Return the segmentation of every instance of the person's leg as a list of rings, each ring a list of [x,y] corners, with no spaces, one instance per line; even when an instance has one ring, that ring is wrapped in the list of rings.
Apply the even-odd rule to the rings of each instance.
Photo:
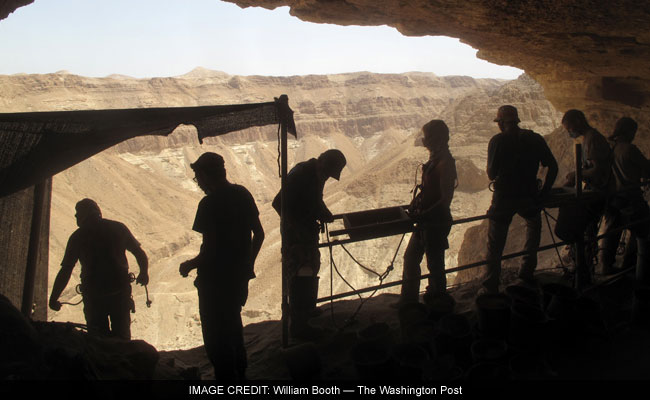
[[[83,309],[89,334],[106,336],[110,335],[108,316],[108,309],[100,300],[84,297],[84,309]]]
[[[616,254],[622,234],[621,230],[617,229],[621,226],[620,222],[620,214],[617,209],[610,207],[604,215],[600,230],[601,234],[606,235],[599,241],[598,264],[597,272],[604,275],[610,275],[616,271],[614,267],[616,256]]]
[[[122,294],[118,296],[111,296],[110,313],[109,313],[111,325],[111,334],[116,337],[122,338],[126,340],[131,340],[130,322],[131,324],[130,315],[133,301],[130,294],[131,292],[129,289],[128,294]]]
[[[534,280],[534,271],[537,266],[537,253],[541,238],[541,212],[536,206],[532,206],[520,214],[525,219],[526,227],[526,239],[524,249],[526,253],[523,257],[522,264],[520,268],[518,276],[524,281],[531,282]]]
[[[427,265],[429,272],[428,286],[426,292],[428,296],[437,296],[446,293],[447,282],[445,268],[445,250],[449,247],[447,237],[452,226],[445,224],[427,230],[423,232],[425,246],[427,259]]]
[[[215,379],[220,380],[229,380],[234,379],[234,352],[232,346],[230,337],[227,333],[228,329],[226,317],[223,306],[219,304],[221,300],[216,294],[220,289],[216,287],[204,286],[200,284],[197,285],[199,301],[199,311],[205,350],[214,370]]]
[[[512,205],[508,198],[502,197],[495,192],[493,195],[492,204],[488,211],[489,221],[488,229],[487,258],[488,264],[482,279],[482,287],[489,293],[497,293],[499,288],[501,268],[501,259],[506,242],[508,231],[514,212]]]
[[[404,254],[403,273],[402,277],[403,281],[401,290],[400,299],[401,304],[418,302],[419,298],[419,294],[421,271],[420,264],[423,258],[425,251],[422,239],[422,231],[415,231],[412,234]]]
[[[630,214],[629,221],[639,221],[629,229],[636,240],[636,251],[637,255],[636,266],[636,276],[637,284],[644,286],[650,286],[650,244],[648,241],[650,234],[650,209],[644,200],[641,198],[634,203],[634,212]]]

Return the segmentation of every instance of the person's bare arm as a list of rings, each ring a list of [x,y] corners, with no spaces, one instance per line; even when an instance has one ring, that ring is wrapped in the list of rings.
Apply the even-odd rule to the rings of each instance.
[[[140,271],[138,276],[136,280],[137,283],[145,286],[149,283],[148,266],[148,258],[146,254],[142,248],[139,245],[138,247],[130,250],[135,257],[137,261]]]
[[[74,263],[72,266],[62,266],[56,277],[53,285],[51,294],[49,302],[49,306],[52,310],[59,311],[62,305],[58,300],[63,291],[67,285],[70,279],[74,267]]]
[[[251,247],[251,271],[253,271],[254,264],[261,248],[265,238],[265,234],[263,228],[258,216],[253,223],[252,229],[253,235]]]

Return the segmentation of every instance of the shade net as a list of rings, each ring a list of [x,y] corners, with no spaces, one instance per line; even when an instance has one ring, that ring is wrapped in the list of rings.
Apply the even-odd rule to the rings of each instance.
[[[167,136],[180,124],[195,125],[200,143],[204,138],[216,136],[256,126],[279,124],[282,107],[277,100],[274,102],[232,105],[192,107],[107,110],[44,112],[0,114],[0,197],[34,185],[118,143],[138,136],[153,135]],[[296,136],[292,113],[287,105],[287,127],[289,132]]]

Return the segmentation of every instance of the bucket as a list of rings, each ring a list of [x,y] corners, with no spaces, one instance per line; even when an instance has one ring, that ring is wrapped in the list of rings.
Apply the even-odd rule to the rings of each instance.
[[[470,349],[473,339],[471,326],[468,320],[464,315],[456,314],[451,314],[441,318],[438,324],[438,334],[436,338],[436,347],[438,354],[445,353],[452,354],[455,358],[457,364],[463,367],[469,366],[471,359],[471,354]]]
[[[480,339],[473,342],[471,346],[471,352],[474,363],[480,363],[485,362],[502,364],[507,360],[508,350],[506,342],[502,340],[492,339]]]
[[[505,288],[505,293],[513,302],[521,302],[532,305],[540,307],[540,297],[537,290],[532,289],[524,286],[518,285],[511,285]]]
[[[435,322],[428,320],[424,320],[411,324],[404,329],[405,334],[404,340],[409,343],[413,343],[418,345],[426,350],[430,358],[434,359],[436,355],[436,347],[435,340],[437,332],[437,327]]]
[[[439,321],[439,319],[446,315],[453,313],[455,304],[454,298],[450,294],[444,293],[446,294],[432,297],[426,301],[426,303],[429,309],[428,319],[435,321]]]
[[[516,380],[527,380],[544,379],[544,374],[545,366],[543,361],[539,355],[534,353],[520,353],[512,358],[509,363],[509,367],[512,378]]]
[[[478,328],[480,336],[487,338],[502,339],[507,338],[509,326],[511,301],[509,297],[503,294],[484,294],[476,298],[476,307],[478,315]]]
[[[397,372],[396,377],[400,380],[422,380],[423,376],[423,372],[429,359],[429,355],[425,349],[418,345],[413,343],[404,343],[394,346],[392,354],[397,366]]]
[[[539,349],[542,342],[545,338],[545,329],[546,317],[543,311],[539,308],[522,303],[514,303],[511,310],[510,327],[508,338],[508,342],[512,347],[525,350],[535,349]]]
[[[321,361],[314,343],[304,343],[287,348],[282,350],[282,355],[291,377],[294,380],[303,381],[316,379],[321,372],[322,368]]]
[[[374,342],[360,342],[353,347],[350,352],[350,357],[354,364],[359,379],[370,380],[382,380],[394,378],[394,364],[386,347]]]
[[[496,382],[503,382],[509,380],[510,377],[508,368],[502,365],[495,363],[479,363],[474,365],[467,371],[466,378],[469,382],[482,382],[492,384]]]
[[[598,328],[603,329],[605,328],[604,322],[602,318],[600,303],[588,297],[583,296],[576,299],[576,314],[578,318],[583,324],[586,327]]]
[[[577,294],[574,289],[564,285],[553,283],[542,286],[544,309],[549,318],[556,319],[568,319],[574,316]]]
[[[644,328],[650,328],[650,289],[646,288],[635,289],[634,294],[633,305],[632,322],[635,327]]]
[[[401,306],[398,311],[398,315],[403,338],[405,338],[405,328],[410,325],[414,323],[423,321],[427,319],[428,314],[428,310],[426,306],[421,303],[408,303]]]
[[[393,344],[393,338],[388,324],[381,322],[383,323],[374,323],[370,325],[365,328],[358,331],[357,336],[360,342],[374,342],[389,349]]]

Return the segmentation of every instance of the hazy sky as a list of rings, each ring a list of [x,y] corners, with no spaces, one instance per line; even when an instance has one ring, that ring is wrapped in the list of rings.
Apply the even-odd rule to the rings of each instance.
[[[273,11],[257,8],[242,9],[230,3],[212,0],[37,0],[33,4],[20,8],[0,23],[0,74],[29,73],[48,73],[64,70],[80,75],[101,77],[112,74],[122,74],[137,77],[173,76],[184,74],[198,66],[240,75],[270,75],[281,76],[366,71],[382,73],[396,73],[412,71],[432,72],[438,75],[461,75],[513,79],[523,72],[518,69],[491,64],[475,57],[476,50],[454,39],[443,37],[404,37],[392,27],[365,27],[307,23],[289,15],[289,10],[285,7]]]

